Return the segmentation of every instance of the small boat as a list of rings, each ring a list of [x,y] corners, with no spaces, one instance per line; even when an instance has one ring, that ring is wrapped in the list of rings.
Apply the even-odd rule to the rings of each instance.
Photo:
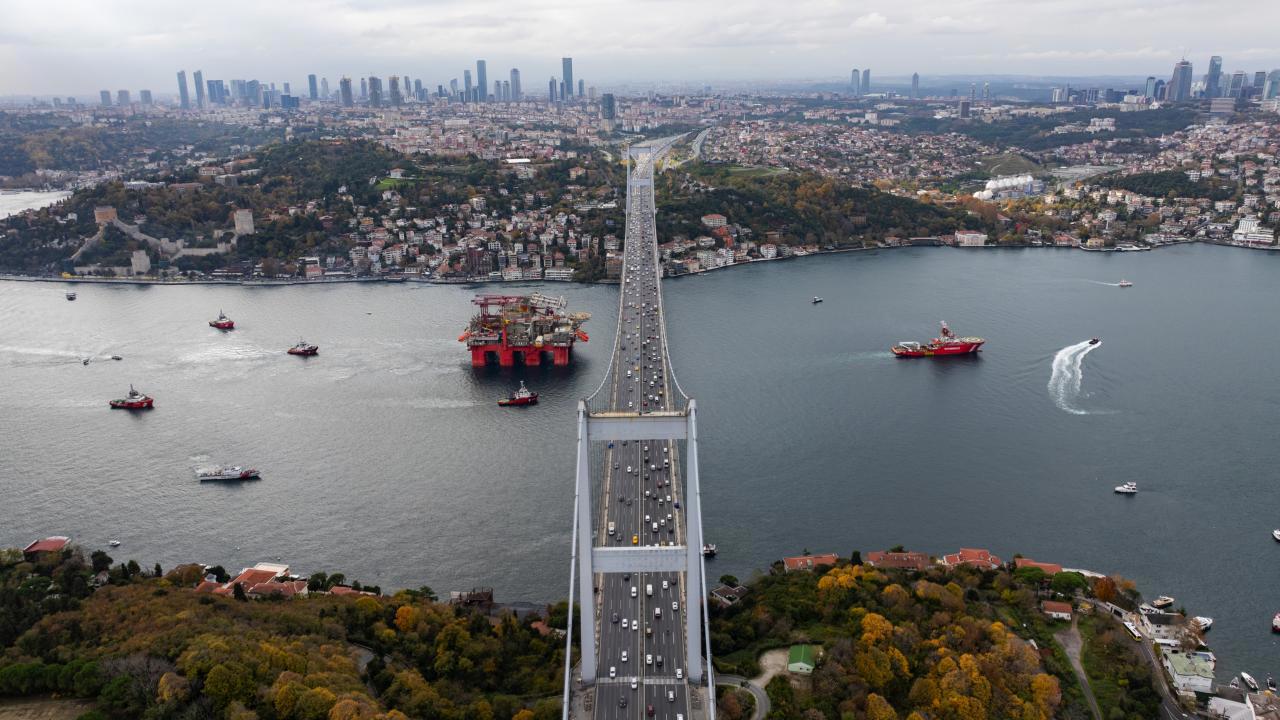
[[[1139,491],[1135,482],[1127,482],[1114,488],[1114,492],[1120,494],[1135,494]]]
[[[1272,534],[1273,538],[1278,542],[1280,542],[1280,529],[1275,529]]]
[[[1125,279],[1121,279],[1117,285],[1119,287],[1123,288],[1132,287],[1133,283]]]
[[[521,381],[519,389],[513,393],[507,398],[499,400],[497,405],[505,407],[534,405],[538,402],[538,394],[527,389],[523,380]]]
[[[128,395],[124,398],[109,401],[110,407],[114,409],[128,409],[132,410],[141,409],[152,409],[154,406],[154,399],[137,391],[130,384],[130,389]]]
[[[90,358],[85,358],[81,361],[84,366],[88,366],[90,363]]]
[[[1271,675],[1268,675],[1266,682],[1267,688],[1273,693],[1277,691],[1277,685],[1274,679]]]
[[[1240,675],[1241,680],[1253,691],[1259,691],[1260,687],[1256,680],[1249,674],[1245,672],[1241,672]]]
[[[1097,345],[1101,342],[1099,338],[1095,337],[1089,341],[1089,345]]]
[[[1167,596],[1160,596],[1150,602],[1153,607],[1162,610],[1168,608],[1174,604],[1175,600],[1173,597]]]
[[[314,345],[308,345],[305,341],[300,339],[296,345],[287,350],[287,354],[302,356],[314,356],[318,354],[318,346]]]
[[[816,296],[814,296],[811,301],[812,304],[818,304],[824,302],[823,298]]]
[[[220,310],[218,317],[214,320],[209,321],[209,326],[220,330],[231,330],[235,328],[235,323]]]
[[[216,466],[197,470],[196,474],[199,481],[235,481],[260,479],[260,474],[256,469],[237,466]]]
[[[69,291],[65,294],[66,300],[71,301],[75,301],[77,298],[77,293]]]
[[[1233,677],[1229,684],[1230,687],[1234,689],[1240,689],[1240,681],[1238,675],[1237,677]]]
[[[705,557],[715,557],[717,553],[717,548],[715,544],[704,544],[702,547],[702,555]]]
[[[118,547],[121,545],[121,541],[113,539],[108,542],[109,547]]]
[[[118,355],[113,355],[109,357],[111,358],[110,359],[114,361],[121,361],[122,357]]]
[[[1212,626],[1214,622],[1213,617],[1201,616],[1194,616],[1191,621],[1202,632],[1209,630]]]
[[[1273,632],[1280,632],[1280,611],[1273,616],[1272,627]]]

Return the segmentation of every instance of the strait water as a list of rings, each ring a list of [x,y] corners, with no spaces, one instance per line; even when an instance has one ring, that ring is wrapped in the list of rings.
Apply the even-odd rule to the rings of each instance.
[[[20,190],[18,191],[0,191],[0,219],[8,217],[29,209],[39,209],[56,203],[70,196],[71,192],[61,191],[48,191]]]
[[[1268,624],[1280,605],[1277,490],[1280,330],[1274,308],[1280,293],[1280,256],[1199,245],[1122,255],[1043,250],[912,249],[762,264],[666,282],[672,361],[682,387],[699,401],[705,535],[722,549],[707,571],[745,577],[785,554],[881,549],[897,544],[939,555],[967,545],[1134,578],[1148,597],[1170,593],[1190,612],[1217,618],[1208,640],[1219,656],[1221,681],[1243,668],[1260,678],[1280,671],[1280,654]],[[500,600],[548,601],[567,595],[576,400],[596,388],[606,365],[616,309],[616,287],[540,286],[594,315],[573,367],[473,371],[458,337],[477,288],[414,285],[134,287],[79,284],[77,302],[64,301],[65,284],[0,282],[0,545],[21,545],[42,534],[67,534],[91,549],[120,538],[113,556],[169,566],[187,560],[238,567],[277,557],[301,572],[332,570],[389,588],[429,584],[438,591],[493,585]],[[897,361],[886,350],[894,340],[932,338],[939,320],[989,341],[980,357]],[[208,463],[249,463],[264,470],[263,481],[238,485],[199,484],[191,468]],[[140,415],[106,409],[132,383],[157,398],[157,410]],[[502,410],[493,403],[524,378],[544,399],[535,409]],[[290,358],[282,352],[301,336],[322,347],[317,359]],[[222,308],[239,323],[225,335],[205,325]],[[1142,489],[1135,497],[1116,496],[1111,488],[1131,479]]]

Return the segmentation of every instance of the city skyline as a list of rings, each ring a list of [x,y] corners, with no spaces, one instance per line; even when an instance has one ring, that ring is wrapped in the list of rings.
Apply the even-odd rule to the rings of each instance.
[[[126,8],[60,0],[60,12],[24,1],[9,9],[12,20],[0,37],[0,95],[85,94],[103,87],[171,87],[174,68],[203,69],[223,77],[270,76],[302,85],[309,73],[327,77],[389,75],[406,70],[429,86],[447,82],[480,57],[504,71],[515,66],[534,76],[562,76],[560,57],[577,58],[593,84],[798,80],[838,76],[854,65],[871,64],[882,77],[939,74],[1069,75],[1161,75],[1184,55],[1202,69],[1215,54],[1226,59],[1222,72],[1280,67],[1280,50],[1267,31],[1280,21],[1280,6],[1258,0],[1230,1],[1231,12],[1207,12],[1197,3],[1084,0],[1069,7],[986,0],[944,4],[930,0],[905,5],[862,1],[838,7],[810,0],[780,6],[756,0],[743,3],[729,23],[709,2],[680,8],[682,22],[655,34],[637,34],[615,24],[609,3],[582,9],[535,2],[514,7],[496,0],[467,3],[445,0],[426,9],[394,0],[357,3],[338,0],[321,8],[287,2],[266,6],[233,0],[212,19],[193,15],[188,8],[141,0]],[[669,0],[645,0],[616,11],[648,16],[673,9]],[[232,16],[256,18],[235,34],[210,33],[208,24]],[[451,27],[427,48],[413,38],[432,27]],[[1063,28],[1089,29],[1087,42]],[[529,33],[529,28],[556,27],[556,33]],[[68,15],[79,19],[73,26],[60,22]]]

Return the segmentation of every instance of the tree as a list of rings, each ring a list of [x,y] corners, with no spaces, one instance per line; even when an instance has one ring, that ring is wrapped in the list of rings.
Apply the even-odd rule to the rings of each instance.
[[[1077,590],[1081,590],[1087,587],[1088,583],[1082,574],[1076,572],[1064,571],[1055,574],[1051,581],[1051,588],[1056,592],[1067,595],[1074,594]]]
[[[105,552],[101,550],[96,550],[91,555],[91,560],[93,571],[95,574],[109,569],[113,563],[113,559]]]
[[[243,587],[242,583],[236,582],[233,587],[233,595],[234,599],[244,602],[248,600],[246,593]]]
[[[154,566],[153,573],[153,577],[159,578],[163,577],[163,573],[161,565],[157,562]]]
[[[1113,602],[1118,595],[1116,584],[1110,577],[1101,577],[1094,580],[1092,589],[1095,597],[1104,602]]]
[[[724,585],[732,587],[738,585],[739,581],[737,577],[731,574],[726,574],[719,577],[719,582]]]
[[[890,703],[883,697],[875,693],[871,693],[867,696],[866,707],[866,716],[867,720],[898,720],[898,715]]]
[[[851,564],[856,566],[858,565],[862,565],[863,562],[860,551],[854,550],[851,555]]]

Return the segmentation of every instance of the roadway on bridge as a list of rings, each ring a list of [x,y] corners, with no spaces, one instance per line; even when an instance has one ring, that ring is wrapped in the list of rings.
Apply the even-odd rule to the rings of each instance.
[[[682,720],[689,717],[685,662],[684,611],[701,612],[701,607],[683,608],[684,573],[604,573],[596,576],[599,650],[594,713],[596,718]],[[682,399],[673,398],[661,304],[652,183],[653,163],[674,141],[670,139],[631,155],[637,159],[631,170],[618,334],[609,376],[601,392],[608,397],[592,399],[593,409],[643,413],[681,409]],[[606,447],[595,540],[596,546],[682,545],[686,542],[676,443],[668,441],[620,441]]]

